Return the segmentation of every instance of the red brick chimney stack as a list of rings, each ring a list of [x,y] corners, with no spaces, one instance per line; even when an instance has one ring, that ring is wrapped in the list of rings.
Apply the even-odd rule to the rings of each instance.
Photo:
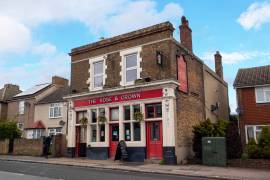
[[[180,32],[180,40],[182,45],[192,52],[193,51],[192,46],[192,31],[190,27],[189,28],[189,23],[185,16],[182,16],[181,21],[181,25],[179,26]]]
[[[219,52],[220,51],[216,51],[216,54],[214,55],[215,61],[215,70],[217,75],[223,79],[223,70],[222,61],[222,57]]]

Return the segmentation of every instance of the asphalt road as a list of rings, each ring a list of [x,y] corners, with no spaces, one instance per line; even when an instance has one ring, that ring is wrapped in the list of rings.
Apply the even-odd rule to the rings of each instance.
[[[56,180],[54,179],[61,180],[205,180],[209,178],[202,178],[182,176],[164,175],[158,174],[142,173],[123,171],[109,170],[79,167],[58,165],[45,164],[37,163],[19,162],[13,161],[4,161],[0,160],[0,180]]]

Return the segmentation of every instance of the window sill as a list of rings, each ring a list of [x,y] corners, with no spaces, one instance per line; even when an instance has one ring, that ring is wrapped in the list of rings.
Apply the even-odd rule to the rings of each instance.
[[[57,117],[49,117],[49,119],[58,119],[63,117],[61,116]]]

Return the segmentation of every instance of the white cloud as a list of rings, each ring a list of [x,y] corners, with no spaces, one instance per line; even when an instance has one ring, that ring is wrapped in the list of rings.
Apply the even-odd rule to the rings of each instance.
[[[228,64],[236,64],[244,61],[256,59],[260,58],[267,58],[270,56],[270,52],[252,51],[244,52],[240,52],[234,51],[236,52],[221,52],[223,63]],[[214,61],[214,56],[215,52],[207,52],[203,55],[202,59],[207,61],[212,62]]]
[[[252,4],[251,4],[245,12],[243,12],[237,20],[244,29],[248,30],[253,28],[257,29],[261,27],[263,23],[269,23],[270,21],[270,3],[264,2],[256,2]]]
[[[40,44],[36,46],[35,45],[32,49],[32,52],[37,55],[46,56],[54,55],[55,54],[57,50],[55,46],[49,43],[43,43],[41,44]]]
[[[31,41],[31,33],[29,29],[26,26],[19,22],[11,18],[4,16],[0,16],[0,53],[18,53],[22,52],[27,49]]]

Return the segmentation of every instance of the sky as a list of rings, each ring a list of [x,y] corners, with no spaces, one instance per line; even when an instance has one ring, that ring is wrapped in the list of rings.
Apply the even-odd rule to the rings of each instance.
[[[102,37],[108,38],[117,35],[166,21],[170,21],[175,26],[174,38],[180,40],[178,28],[182,14],[186,16],[192,29],[193,43],[193,52],[214,70],[214,61],[213,54],[219,50],[223,58],[224,77],[229,86],[229,96],[231,111],[235,113],[236,105],[236,96],[232,85],[238,69],[270,64],[270,0],[221,0],[217,1],[209,0],[126,0],[24,0],[0,0],[0,87],[7,83],[18,84],[23,91],[34,85],[51,81],[51,76],[56,75],[70,78],[70,58],[68,54],[72,48],[97,41]]]

